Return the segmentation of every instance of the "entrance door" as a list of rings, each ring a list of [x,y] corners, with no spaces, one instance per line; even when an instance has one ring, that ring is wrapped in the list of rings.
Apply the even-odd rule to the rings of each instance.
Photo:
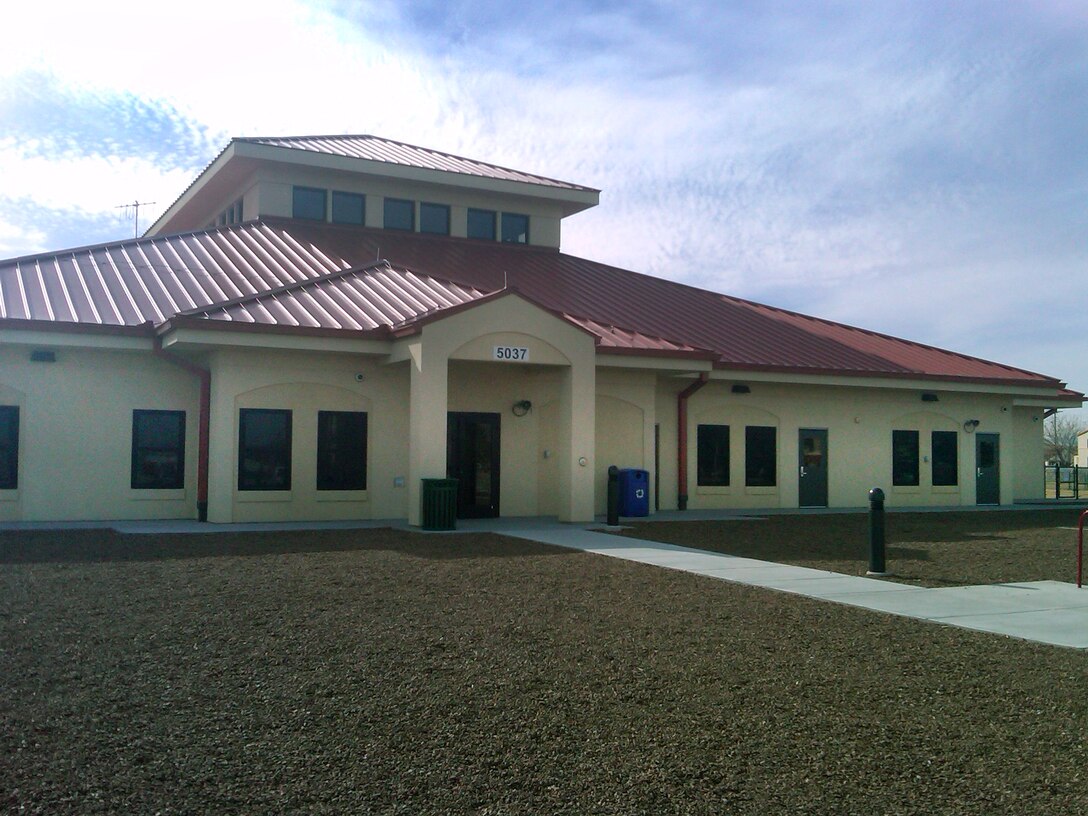
[[[450,412],[448,416],[447,439],[447,471],[449,477],[458,479],[458,518],[490,518],[499,516],[500,414],[494,413]]]
[[[1000,504],[999,435],[987,433],[976,433],[976,503],[982,505],[995,505]]]
[[[799,456],[799,507],[828,507],[828,432],[824,429],[800,429],[798,446]]]

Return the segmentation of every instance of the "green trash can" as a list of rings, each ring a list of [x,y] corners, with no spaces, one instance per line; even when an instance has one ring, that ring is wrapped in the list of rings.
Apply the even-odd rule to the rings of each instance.
[[[457,497],[458,479],[422,479],[422,529],[429,531],[447,531],[456,529]]]

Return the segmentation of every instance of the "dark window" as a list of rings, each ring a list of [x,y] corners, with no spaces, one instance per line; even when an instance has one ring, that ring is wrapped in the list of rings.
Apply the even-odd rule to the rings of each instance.
[[[893,486],[919,486],[919,432],[911,430],[893,430],[893,465]]]
[[[746,470],[746,486],[775,486],[777,482],[776,428],[767,426],[747,426],[745,434],[746,452],[745,456]]]
[[[326,221],[326,191],[322,189],[295,186],[293,190],[293,218],[322,221]]]
[[[342,224],[363,225],[365,221],[365,196],[361,194],[333,191],[331,195],[331,218],[334,223]]]
[[[528,244],[529,240],[529,217],[525,215],[509,213],[503,213],[501,219],[501,242]]]
[[[729,425],[699,425],[697,429],[697,467],[698,477],[697,482],[699,486],[728,486],[730,482],[730,466]]]
[[[445,235],[450,233],[450,208],[445,205],[422,202],[420,206],[420,232]]]
[[[131,489],[179,489],[184,485],[185,412],[168,410],[138,410],[133,410],[131,472]]]
[[[291,436],[292,414],[290,410],[274,409],[240,409],[239,420],[238,490],[289,490],[291,486]]]
[[[366,412],[318,411],[317,473],[317,490],[365,490],[367,474],[367,416]]]
[[[958,436],[956,432],[944,431],[933,431],[932,436],[932,485],[937,486],[954,486],[958,484]]]
[[[386,198],[384,202],[384,228],[391,229],[413,231],[415,227],[415,219],[414,214],[415,206],[414,201]]]
[[[468,209],[467,231],[467,238],[489,240],[494,241],[496,237],[496,212],[492,210]]]
[[[0,489],[13,490],[18,488],[18,454],[19,432],[19,406],[0,406]]]

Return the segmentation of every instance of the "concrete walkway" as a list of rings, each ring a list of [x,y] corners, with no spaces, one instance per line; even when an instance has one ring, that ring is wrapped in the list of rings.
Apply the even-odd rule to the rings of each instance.
[[[558,524],[536,527],[513,527],[500,531],[505,535],[656,566],[912,618],[1061,646],[1088,649],[1088,587],[1078,590],[1075,584],[1052,581],[942,588],[921,588],[881,579],[844,575],[827,571],[768,562],[606,534],[602,532]]]
[[[463,532],[492,532],[592,553],[877,611],[1060,646],[1088,649],[1088,587],[1078,590],[1074,584],[1052,581],[942,588],[921,588],[885,580],[846,575],[607,534],[603,524],[588,528],[541,518],[458,520],[458,531],[432,534],[447,535]],[[231,524],[224,525],[187,521],[146,521],[63,523],[37,522],[0,524],[0,529],[112,528],[127,534],[185,533],[208,534],[224,532],[391,527],[420,533],[402,520]],[[723,513],[705,514],[709,518],[723,518]],[[697,515],[689,513],[681,518],[692,519]],[[660,521],[668,516],[660,513],[655,518]]]

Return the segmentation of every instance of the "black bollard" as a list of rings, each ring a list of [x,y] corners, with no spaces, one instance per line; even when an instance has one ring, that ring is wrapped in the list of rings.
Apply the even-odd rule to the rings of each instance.
[[[619,485],[619,468],[614,465],[608,468],[607,501],[607,522],[608,526],[619,526],[619,521],[620,486]]]
[[[885,542],[885,520],[884,505],[885,495],[882,489],[874,488],[869,491],[870,513],[869,544],[869,575],[886,575]]]

